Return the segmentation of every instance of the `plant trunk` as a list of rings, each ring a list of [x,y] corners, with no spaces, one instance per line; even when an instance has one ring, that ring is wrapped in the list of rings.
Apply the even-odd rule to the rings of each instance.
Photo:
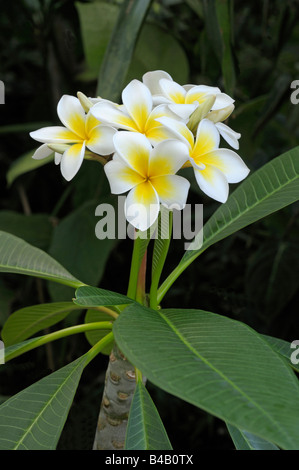
[[[124,449],[127,424],[130,407],[132,399],[136,386],[134,366],[125,358],[115,343],[113,349],[110,355],[110,358],[106,374],[104,390],[94,443],[93,450],[119,450]]]

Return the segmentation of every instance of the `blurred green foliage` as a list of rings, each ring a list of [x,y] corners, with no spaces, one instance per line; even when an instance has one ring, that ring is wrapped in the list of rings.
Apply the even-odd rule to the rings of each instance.
[[[95,205],[111,197],[102,166],[85,161],[78,175],[67,184],[49,156],[48,161],[32,161],[31,156],[36,146],[28,134],[31,130],[58,123],[56,107],[62,94],[74,94],[80,90],[88,96],[94,96],[101,85],[97,80],[118,15],[123,1],[17,0],[3,3],[0,18],[0,79],[5,83],[5,105],[0,105],[0,168],[1,190],[0,229],[14,234],[47,251],[82,281],[120,292],[126,292],[132,246],[130,239],[117,242],[96,240],[94,231],[97,220],[94,214]],[[119,91],[133,78],[141,79],[146,70],[165,69],[177,82],[218,86],[236,99],[236,108],[229,122],[232,128],[242,134],[239,153],[252,171],[299,143],[299,107],[290,102],[291,82],[299,78],[299,0],[264,0],[245,2],[238,0],[155,0],[151,4],[146,21],[142,26],[126,75],[111,78],[119,81]],[[288,340],[298,339],[298,267],[299,207],[295,204],[215,245],[190,266],[168,294],[163,303],[166,307],[180,306],[217,312],[245,322],[260,332]],[[156,403],[174,448],[220,449],[233,447],[223,423],[149,385],[151,393]],[[28,354],[0,370],[0,398],[11,395],[86,351],[86,338],[75,336]],[[100,401],[107,358],[101,356],[85,372],[59,445],[60,449],[87,449],[91,447]],[[11,313],[22,307],[47,301],[72,300],[73,289],[11,274],[0,277],[0,328]],[[203,196],[194,184],[188,202],[204,204],[204,219],[208,219],[219,204]],[[175,267],[182,255],[182,243],[172,242],[165,275]],[[65,321],[76,321],[76,316]]]

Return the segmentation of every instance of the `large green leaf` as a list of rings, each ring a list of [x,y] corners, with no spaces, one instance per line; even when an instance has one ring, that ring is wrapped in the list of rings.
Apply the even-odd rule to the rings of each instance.
[[[189,64],[184,50],[174,36],[167,31],[153,24],[144,24],[137,39],[136,45],[127,74],[124,78],[123,86],[132,79],[141,79],[143,74],[150,70],[154,70],[161,69],[167,71],[178,83],[187,83],[189,72]],[[79,77],[82,80],[92,80],[97,79],[100,67],[111,35],[116,22],[119,11],[119,5],[101,2],[85,3],[81,3],[77,2],[76,5],[79,15],[85,56],[87,68]]]
[[[235,81],[236,82],[234,61],[232,48],[233,36],[233,17],[232,19],[233,11],[233,2],[230,0],[216,0],[216,13],[218,21],[220,34],[221,35],[223,48],[222,49],[222,59],[221,64],[225,90],[229,95],[234,95]]]
[[[279,448],[273,444],[252,434],[245,431],[241,431],[234,426],[228,424],[227,427],[233,441],[237,450],[279,450]]]
[[[113,328],[117,344],[128,359],[153,383],[168,392],[207,411],[231,424],[287,449],[296,449],[299,445],[299,404],[298,400],[299,386],[297,378],[291,369],[260,335],[243,323],[212,313],[195,310],[165,310],[155,311],[136,304],[126,308],[116,321]]]
[[[292,203],[296,202],[299,198],[299,147],[296,147],[266,164],[247,179],[233,192],[225,204],[221,205],[205,225],[203,229],[203,243],[201,247],[197,248],[195,243],[194,250],[187,250],[179,264],[164,282],[160,289],[159,302],[180,274],[205,250],[212,245],[250,224]]]
[[[168,72],[176,82],[183,84],[187,83],[189,78],[189,64],[186,54],[179,41],[167,31],[156,25],[152,24],[144,24],[140,33],[126,79],[126,83],[134,79],[142,79],[143,74],[151,70],[163,70]]]
[[[120,8],[118,18],[113,30],[108,46],[106,50],[100,70],[98,81],[97,94],[113,101],[117,101],[124,84],[129,68],[139,32],[152,0],[124,0]]]
[[[90,286],[84,286],[76,289],[76,298],[73,300],[75,304],[84,307],[112,306],[115,305],[124,305],[129,304],[135,301],[129,298],[124,295],[120,294],[110,291]]]
[[[76,306],[71,302],[63,302],[57,303],[41,304],[23,308],[10,315],[1,332],[2,338],[6,346],[21,342],[43,329],[47,328],[61,321],[73,310],[81,310],[81,307]]]
[[[56,446],[67,417],[76,390],[82,373],[86,364],[86,357],[83,356],[78,359],[32,385],[6,401],[0,407],[0,449],[5,450],[54,450]]]
[[[79,15],[82,38],[84,49],[84,53],[87,66],[87,71],[80,75],[80,78],[97,78],[100,66],[102,61],[118,14],[119,9],[117,5],[103,2],[84,3],[76,2],[75,4]]]
[[[18,237],[5,232],[0,231],[0,272],[24,274],[27,275],[39,277],[67,285],[75,288],[84,284],[73,276],[54,259],[41,250],[32,246]]]
[[[158,412],[148,392],[142,382],[139,381],[135,390],[130,410],[126,435],[125,450],[173,450],[164,427]]]

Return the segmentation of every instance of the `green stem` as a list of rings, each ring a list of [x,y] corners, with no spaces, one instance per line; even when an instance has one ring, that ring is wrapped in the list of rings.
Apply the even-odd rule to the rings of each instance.
[[[146,276],[147,256],[147,251],[146,251],[143,257],[139,271],[138,276],[136,291],[136,301],[144,305],[146,300]]]
[[[147,245],[149,241],[148,239],[143,239],[142,237],[138,236],[138,232],[136,232],[136,237],[134,241],[133,252],[132,257],[130,274],[129,283],[127,294],[128,297],[132,299],[136,299],[136,293],[138,281],[139,272],[140,268],[146,249]]]
[[[101,307],[90,307],[88,308],[103,312],[115,319],[117,319],[119,315],[120,314],[111,309],[103,306],[99,306]]]
[[[11,352],[11,354],[8,353],[5,357],[6,362],[16,357],[29,351],[53,341],[75,334],[93,330],[102,330],[100,329],[108,330],[112,330],[112,323],[108,321],[106,322],[96,322],[79,325],[74,326],[70,327],[48,334],[36,339],[36,341],[29,342],[22,347],[16,350]]]
[[[156,310],[161,300],[158,295],[158,288],[161,276],[169,249],[171,236],[172,232],[172,226],[173,216],[172,212],[169,212],[167,222],[167,226],[163,225],[163,219],[162,214],[159,223],[158,238],[155,242],[153,257],[152,278],[151,286],[150,291],[150,307]]]

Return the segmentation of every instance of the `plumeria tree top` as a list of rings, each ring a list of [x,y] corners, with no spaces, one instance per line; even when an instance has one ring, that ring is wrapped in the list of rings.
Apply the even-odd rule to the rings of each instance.
[[[219,148],[221,136],[233,149],[238,150],[240,135],[224,123],[234,109],[234,100],[218,88],[204,85],[181,85],[175,82],[167,72],[158,70],[145,73],[142,80],[132,80],[122,91],[122,103],[118,104],[102,98],[88,98],[80,92],[77,97],[65,95],[60,99],[57,108],[58,116],[63,126],[46,127],[30,133],[31,137],[42,144],[32,156],[36,159],[45,158],[55,150],[55,164],[60,164],[61,172],[65,179],[69,181],[78,173],[84,158],[98,160],[103,164],[113,194],[128,193],[125,206],[126,217],[137,229],[145,230],[151,226],[157,218],[162,203],[170,209],[174,207],[182,209],[186,203],[190,184],[184,176],[175,174],[189,166],[193,166],[195,178],[202,191],[212,198],[222,203],[226,201],[229,193],[229,183],[238,183],[248,175],[249,170],[241,158],[235,151],[225,148]]]

